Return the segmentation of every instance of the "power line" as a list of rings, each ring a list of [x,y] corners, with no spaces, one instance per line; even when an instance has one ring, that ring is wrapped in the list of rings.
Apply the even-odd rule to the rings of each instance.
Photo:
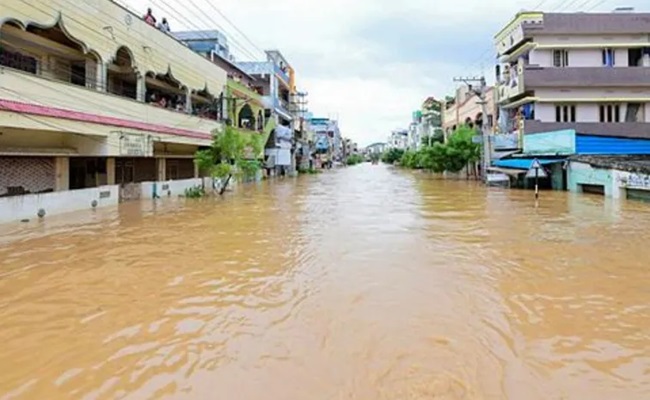
[[[66,19],[73,21],[86,28],[91,32],[104,40],[108,39],[104,36],[96,31],[96,27],[92,27],[85,23],[71,16],[66,16]],[[145,37],[144,35],[136,31],[128,31],[125,36],[131,35],[135,32],[147,42],[152,44],[160,50],[162,54],[170,52],[157,42]],[[50,13],[43,9],[34,5],[33,2],[28,2],[25,0],[20,0],[21,2],[43,13],[56,19],[59,15]],[[185,71],[189,74],[195,73],[195,71],[186,66],[181,63],[176,63],[178,69]],[[120,20],[108,13],[100,9],[97,9],[103,14],[120,23],[116,26],[123,24]],[[171,35],[167,35],[173,40],[178,42],[179,44],[183,44]],[[202,58],[199,54],[194,53],[191,49],[188,48],[189,51]],[[74,4],[72,0],[64,0],[71,4]],[[107,52],[105,48],[100,50]],[[15,8],[9,7],[18,12]],[[56,4],[60,5],[61,4],[55,1]],[[99,49],[90,49],[96,51]],[[156,29],[153,26],[152,29]],[[219,68],[216,65],[215,68]],[[165,33],[159,32],[163,34]]]
[[[212,0],[206,0],[207,4],[211,6],[217,13],[223,17],[225,21],[231,25],[236,31],[240,33],[245,40],[249,42],[252,46],[262,53],[264,53],[264,51],[257,46],[246,34],[242,31],[223,13],[210,1]]]
[[[166,8],[161,7],[156,1],[157,0],[152,0],[152,2],[162,9],[167,9],[167,12],[175,15],[186,22],[190,26],[200,31],[202,30],[197,24],[193,22],[178,11],[165,0],[160,0],[165,6]],[[193,0],[187,0],[195,9],[196,7],[199,12],[198,16],[195,12],[193,8],[186,8],[191,14],[192,16],[203,23],[206,21],[201,14],[201,11]],[[230,40],[232,41],[234,47],[238,49],[247,56],[253,59],[258,58],[254,55],[233,38],[231,36]],[[225,37],[227,32],[218,24],[210,21],[205,25],[209,27],[213,23],[216,27],[222,31]]]

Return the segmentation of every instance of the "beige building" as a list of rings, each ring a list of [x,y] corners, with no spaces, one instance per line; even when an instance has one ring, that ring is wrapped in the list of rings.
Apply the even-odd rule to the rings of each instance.
[[[0,221],[15,219],[17,215],[36,215],[35,207],[49,213],[63,208],[50,204],[53,197],[66,204],[65,211],[74,208],[61,192],[86,189],[87,196],[79,193],[69,194],[86,206],[116,202],[116,192],[122,198],[156,195],[156,184],[152,193],[142,193],[141,182],[167,182],[157,186],[170,193],[179,186],[168,182],[198,178],[192,158],[196,150],[210,144],[212,131],[221,127],[220,100],[226,81],[226,72],[169,35],[145,23],[141,18],[111,1],[74,2],[67,0],[28,2],[20,0],[3,0],[0,4]],[[16,197],[23,196],[20,207]]]
[[[488,122],[492,127],[496,110],[494,91],[493,87],[488,88],[486,93],[487,103],[487,107],[490,113],[485,120],[479,98],[468,86],[464,85],[457,89],[453,101],[448,101],[443,108],[442,117],[442,125],[443,129],[446,134],[452,133],[455,129],[463,125],[473,127],[482,125],[484,121]]]

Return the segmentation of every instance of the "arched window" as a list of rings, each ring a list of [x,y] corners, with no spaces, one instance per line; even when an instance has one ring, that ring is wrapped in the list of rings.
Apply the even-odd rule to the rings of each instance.
[[[107,92],[120,96],[135,99],[137,98],[137,74],[135,69],[135,65],[132,53],[127,47],[122,46],[117,51],[112,61],[108,66],[107,73]]]
[[[239,112],[238,119],[238,127],[247,129],[254,130],[256,126],[256,120],[255,115],[252,109],[249,104],[245,104]]]

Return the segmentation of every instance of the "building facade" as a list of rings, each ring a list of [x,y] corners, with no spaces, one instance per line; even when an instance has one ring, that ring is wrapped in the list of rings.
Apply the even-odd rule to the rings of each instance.
[[[19,0],[5,0],[0,3],[0,168],[0,199],[31,196],[24,207],[13,201],[11,207],[15,215],[35,215],[34,206],[45,212],[55,212],[67,195],[58,194],[56,206],[49,200],[54,193],[86,189],[87,196],[74,193],[80,208],[116,202],[115,193],[122,199],[155,195],[142,192],[141,182],[163,182],[192,179],[198,176],[193,160],[194,152],[211,143],[211,132],[222,128],[219,102],[226,84],[226,71],[171,36],[145,23],[140,17],[111,1],[91,2],[43,2],[30,4]],[[174,187],[164,183],[157,189]],[[63,208],[70,210],[72,199]]]
[[[442,110],[442,119],[441,124],[445,135],[452,134],[458,127],[465,126],[480,129],[485,121],[493,127],[494,116],[496,112],[496,104],[495,91],[493,87],[487,88],[486,95],[487,107],[489,114],[484,117],[480,97],[475,94],[471,86],[464,85],[457,88],[454,98],[448,98],[444,103],[444,110]]]
[[[546,183],[549,188],[581,192],[590,191],[613,197],[621,197],[623,182],[614,183],[612,176],[623,176],[634,165],[647,165],[647,156],[650,152],[650,22],[650,14],[627,12],[601,13],[597,14],[524,12],[517,15],[494,39],[500,63],[497,67],[497,95],[499,110],[498,126],[501,133],[517,138],[522,154],[494,162],[496,166],[524,170],[529,168],[533,157],[540,159],[551,176]],[[612,157],[626,159],[625,163],[612,163]],[[623,165],[623,172],[616,170],[616,165]]]
[[[650,42],[650,14],[612,12],[600,14],[574,13],[563,14],[534,12],[518,14],[494,39],[500,62],[497,69],[499,116],[498,126],[502,132],[523,135],[567,129],[573,129],[582,134],[623,137],[650,138]]]
[[[262,62],[237,62],[237,66],[254,78],[263,100],[266,111],[264,117],[268,120],[272,120],[275,127],[269,141],[266,145],[265,153],[268,167],[280,167],[284,169],[288,168],[292,172],[295,168],[295,150],[292,141],[287,142],[286,136],[290,135],[293,139],[294,132],[302,128],[297,108],[293,106],[292,101],[296,93],[295,80],[295,72],[283,55],[278,50],[266,50],[267,60]]]

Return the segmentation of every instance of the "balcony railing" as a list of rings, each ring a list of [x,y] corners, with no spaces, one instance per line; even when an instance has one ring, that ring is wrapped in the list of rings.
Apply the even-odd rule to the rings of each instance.
[[[251,99],[261,104],[262,102],[262,96],[257,92],[240,82],[235,81],[230,78],[227,83],[228,87],[232,89],[236,90]]]
[[[510,73],[504,74],[503,78],[497,85],[497,98],[499,103],[503,103],[514,97],[521,95],[525,92],[524,81],[524,66],[522,62],[520,62],[508,71]]]
[[[570,67],[561,68],[551,67],[546,68],[533,65],[527,65],[524,71],[524,77],[527,86],[533,89],[539,87],[553,87],[558,88],[577,87],[650,87],[650,68],[646,67]]]
[[[113,125],[117,123],[122,127],[133,125],[134,129],[173,134],[175,130],[194,134],[198,137],[205,134],[208,139],[212,131],[220,127],[220,123],[214,120],[193,116],[186,113],[158,107],[145,103],[100,91],[69,83],[37,76],[32,74],[6,68],[3,71],[3,83],[0,89],[0,99],[8,100],[20,104],[38,106],[39,110],[52,110],[53,117],[67,119],[66,115],[95,116],[91,122],[107,125]]]
[[[290,80],[289,75],[278,66],[276,64],[274,67],[275,72],[280,78],[284,80],[286,84],[289,84]]]
[[[527,134],[550,132],[571,129],[576,130],[576,133],[600,136],[614,136],[621,137],[650,139],[650,132],[648,129],[648,123],[640,122],[604,123],[594,122],[578,122],[574,123],[554,122],[545,122],[534,120],[528,120],[524,122],[524,133]]]

